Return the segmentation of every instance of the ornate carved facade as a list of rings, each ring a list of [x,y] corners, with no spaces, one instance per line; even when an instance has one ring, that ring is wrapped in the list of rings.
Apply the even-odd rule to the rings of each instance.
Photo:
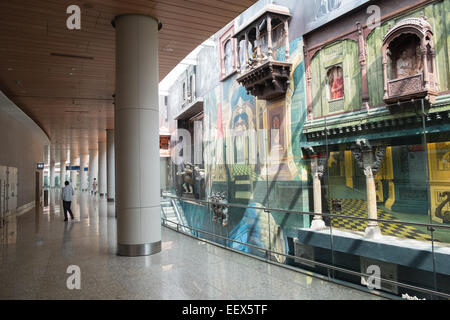
[[[395,107],[390,105],[398,102],[424,98],[434,104],[437,93],[437,89],[435,69],[435,54],[432,27],[425,17],[419,18],[407,18],[400,21],[392,28],[388,31],[383,40],[382,52],[383,56],[384,92],[384,100],[391,110],[395,112]]]
[[[290,14],[287,8],[275,5],[269,5],[260,12],[247,24],[240,28],[234,36],[237,40],[238,71],[241,73],[237,81],[246,88],[248,93],[262,99],[268,100],[283,96],[286,92],[288,85],[292,64],[288,62],[289,58],[289,24]],[[280,47],[284,47],[284,56],[279,51]]]

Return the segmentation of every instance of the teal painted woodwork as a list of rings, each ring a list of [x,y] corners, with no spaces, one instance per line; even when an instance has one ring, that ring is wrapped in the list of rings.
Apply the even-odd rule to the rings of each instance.
[[[427,180],[426,165],[427,157],[424,151],[420,152],[421,151],[412,152],[408,150],[408,146],[392,147],[392,152],[394,171],[395,201],[392,207],[393,211],[427,215],[428,209],[428,196],[426,178]]]

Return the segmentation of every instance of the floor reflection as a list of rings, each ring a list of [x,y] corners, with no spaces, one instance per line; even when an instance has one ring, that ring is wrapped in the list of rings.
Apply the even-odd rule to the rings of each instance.
[[[50,192],[49,206],[36,208],[11,220],[1,231],[0,248],[0,299],[314,299],[376,299],[376,296],[315,279],[306,281],[306,276],[228,251],[185,236],[165,228],[162,229],[163,251],[153,256],[130,258],[116,256],[117,245],[115,205],[101,198],[77,191],[71,204],[75,219],[63,222],[62,205],[59,188]],[[66,286],[67,268],[71,265],[79,266],[82,274],[81,290],[68,290]]]

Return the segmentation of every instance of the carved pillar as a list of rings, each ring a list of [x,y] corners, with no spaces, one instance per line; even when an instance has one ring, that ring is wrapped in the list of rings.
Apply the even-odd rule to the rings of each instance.
[[[306,49],[304,55],[306,62],[306,76],[307,96],[307,117],[308,121],[313,119],[312,98],[312,85],[311,80],[312,82],[311,65],[311,60],[308,56]]]
[[[376,188],[373,170],[370,165],[366,165],[364,169],[364,173],[366,178],[367,200],[368,212],[368,219],[377,219],[377,211],[376,192]],[[380,231],[378,225],[377,221],[369,221],[365,232],[366,236],[369,232],[374,235]]]
[[[237,58],[236,65],[238,73],[241,73],[240,55],[240,41],[239,39],[236,48],[237,46]]]
[[[248,50],[249,44],[248,33],[249,32],[245,33],[245,70],[247,70],[249,65],[249,57]]]
[[[258,66],[261,63],[262,59],[261,47],[260,32],[258,25],[256,27],[256,33],[257,51],[257,58]]]
[[[428,71],[427,52],[427,48],[425,44],[422,44],[420,48],[421,52],[422,61],[423,67],[424,86],[425,90],[429,90],[429,76]]]
[[[430,53],[431,65],[432,70],[428,70],[430,76],[432,76],[431,81],[431,89],[435,91],[437,90],[437,84],[436,86],[437,81],[436,77],[435,56],[435,50],[432,46],[430,49]]]
[[[361,66],[362,80],[362,97],[363,109],[368,109],[369,103],[368,78],[367,80],[367,59],[366,44],[362,28],[360,23],[358,21],[357,24],[358,34],[359,56],[359,61]]]
[[[366,179],[366,183],[368,218],[377,220],[377,208],[375,176],[380,167],[386,152],[386,147],[382,146],[377,149],[371,146],[369,142],[365,139],[361,139],[356,141],[356,148],[353,148],[352,152],[358,165],[364,172]],[[369,221],[365,230],[365,238],[374,239],[381,237],[381,232],[377,221]]]
[[[322,208],[322,194],[321,190],[322,188],[321,184],[321,180],[325,171],[325,166],[327,161],[327,157],[321,157],[318,155],[312,155],[311,169],[313,180],[313,187],[314,209],[314,213],[323,213]],[[325,223],[321,215],[315,215],[311,224],[311,229],[316,230],[321,230],[326,228]]]
[[[290,53],[289,36],[289,21],[287,18],[284,23],[285,42],[285,55],[286,61],[288,61],[290,57]]]
[[[272,31],[271,16],[269,15],[268,14],[266,22],[267,24],[267,35],[268,43],[267,41],[268,51],[268,57],[271,62],[273,59],[272,40]]]
[[[387,64],[388,59],[387,54],[389,53],[385,52],[389,49],[385,49],[384,51],[383,49],[383,56],[382,60],[384,76],[384,99],[387,99],[388,97],[388,81]]]

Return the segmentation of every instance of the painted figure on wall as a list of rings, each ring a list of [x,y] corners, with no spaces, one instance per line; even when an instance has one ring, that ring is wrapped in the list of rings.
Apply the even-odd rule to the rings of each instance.
[[[271,127],[272,130],[274,130],[271,134],[271,146],[274,147],[281,147],[284,143],[283,139],[281,137],[281,124],[280,115],[278,114],[272,116]]]
[[[344,88],[343,75],[342,68],[338,66],[339,67],[334,67],[329,70],[328,73],[328,77],[330,93],[330,99],[333,100],[343,98],[344,94]]]
[[[247,137],[246,133],[248,129],[248,115],[242,110],[240,110],[238,115],[234,118],[235,125],[234,123],[235,143],[235,163],[246,163],[248,152],[248,144]]]

